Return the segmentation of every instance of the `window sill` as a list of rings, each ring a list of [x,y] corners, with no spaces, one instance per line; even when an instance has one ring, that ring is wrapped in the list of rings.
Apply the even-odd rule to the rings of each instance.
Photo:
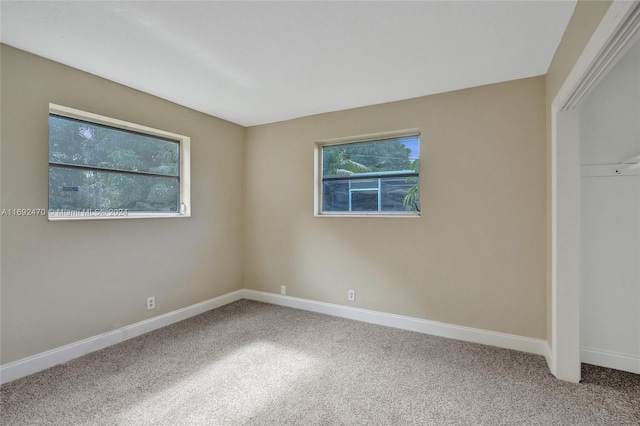
[[[422,217],[420,213],[409,213],[405,212],[399,213],[393,213],[389,212],[385,213],[362,213],[317,213],[313,216],[317,217],[350,218],[409,218],[413,219]]]
[[[183,218],[190,217],[189,213],[182,214],[180,213],[145,213],[123,212],[116,211],[110,212],[93,212],[89,213],[80,211],[65,211],[53,214],[49,213],[48,218],[49,221],[99,220],[124,219],[138,219],[161,218]]]

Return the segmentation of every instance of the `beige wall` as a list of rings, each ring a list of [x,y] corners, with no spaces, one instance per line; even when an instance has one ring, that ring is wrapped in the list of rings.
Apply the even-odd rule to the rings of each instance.
[[[347,289],[356,289],[357,301],[352,306],[536,338],[545,338],[546,206],[545,89],[543,76],[387,104],[314,116],[247,129],[245,155],[245,287],[278,293],[282,284],[287,286],[288,295],[346,305]],[[422,128],[421,218],[335,218],[313,216],[313,163],[314,141],[349,136],[407,129]]]
[[[2,208],[47,208],[48,106],[50,102],[190,136],[191,146],[192,217],[187,219],[156,219],[48,222],[46,217],[2,217],[1,285],[2,347],[1,360],[3,364],[211,298],[241,288],[242,274],[242,177],[244,128],[33,55],[2,45],[1,57],[2,123]],[[157,309],[146,311],[146,296],[156,296]]]
[[[546,121],[547,163],[548,167],[547,174],[547,230],[548,236],[547,259],[547,330],[546,335],[551,346],[551,329],[552,325],[551,312],[552,301],[551,296],[551,199],[552,192],[551,183],[551,105],[555,97],[568,76],[579,57],[611,4],[609,0],[590,1],[586,0],[579,0],[565,32],[555,54],[546,76]]]

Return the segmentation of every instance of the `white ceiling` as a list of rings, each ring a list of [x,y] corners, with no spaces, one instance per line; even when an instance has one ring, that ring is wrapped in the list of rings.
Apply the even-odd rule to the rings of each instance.
[[[365,2],[295,2],[127,1],[109,2],[51,1],[39,2],[2,0],[0,33],[2,42],[209,114],[246,126],[403,99],[545,74],[577,1]]]

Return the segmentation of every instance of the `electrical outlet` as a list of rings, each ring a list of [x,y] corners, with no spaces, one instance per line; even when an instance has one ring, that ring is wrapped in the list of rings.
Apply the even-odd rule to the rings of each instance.
[[[284,296],[286,295],[286,286],[282,285],[281,288],[281,295]]]
[[[348,290],[348,301],[355,302],[355,290]]]
[[[155,308],[155,297],[153,296],[147,298],[147,310],[151,310]]]

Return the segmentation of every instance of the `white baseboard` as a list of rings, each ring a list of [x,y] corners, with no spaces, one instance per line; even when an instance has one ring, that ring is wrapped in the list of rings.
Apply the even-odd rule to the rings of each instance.
[[[608,352],[596,349],[588,348],[580,348],[580,358],[581,362],[594,365],[640,374],[640,357],[627,354],[623,354]]]
[[[243,298],[243,290],[239,290],[161,315],[130,325],[57,348],[0,366],[0,383],[6,383],[17,379],[71,360],[87,354],[172,324],[221,306],[234,302]]]
[[[243,293],[243,298],[310,311],[397,328],[433,335],[520,351],[540,355],[547,356],[547,342],[543,340],[502,333],[432,321],[416,318],[380,312],[316,301],[245,289]]]
[[[432,321],[334,304],[245,289],[241,289],[218,297],[111,331],[0,366],[0,383],[6,383],[124,341],[236,301],[243,298],[361,321],[433,335],[488,345],[546,356],[548,362],[550,354],[546,340],[542,340]]]

